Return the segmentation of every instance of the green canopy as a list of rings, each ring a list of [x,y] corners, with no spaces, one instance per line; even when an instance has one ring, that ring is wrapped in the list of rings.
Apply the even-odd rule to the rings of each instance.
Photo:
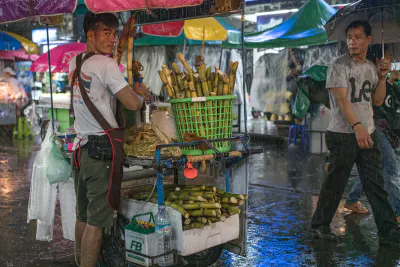
[[[136,41],[134,42],[135,46],[157,46],[178,45],[184,45],[184,41],[185,37],[183,30],[182,32],[179,36],[175,37],[154,36],[150,35],[143,34],[143,37],[140,37],[134,40]],[[188,39],[186,41],[188,46],[189,45],[200,45],[203,43],[200,41]],[[221,41],[205,41],[206,46],[207,45],[216,45],[221,44]]]
[[[270,30],[248,34],[245,37],[245,48],[274,48],[281,47],[290,48],[328,43],[328,39],[327,34],[323,26],[336,12],[336,10],[322,0],[308,0],[296,13],[291,16],[284,22]],[[235,42],[226,41],[222,44],[224,48],[240,48],[241,44],[241,41],[235,43]]]
[[[85,4],[84,0],[78,0],[78,3],[76,9],[74,13],[74,15],[82,15],[86,14],[88,10]]]

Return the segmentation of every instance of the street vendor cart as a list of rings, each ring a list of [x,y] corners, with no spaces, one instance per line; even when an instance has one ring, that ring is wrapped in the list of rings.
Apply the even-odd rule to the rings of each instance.
[[[179,141],[157,145],[153,155],[148,157],[127,155],[125,161],[126,167],[137,166],[152,169],[155,177],[144,186],[134,175],[130,178],[125,177],[123,182],[121,203],[115,226],[106,230],[103,239],[102,257],[99,266],[156,266],[160,258],[168,254],[173,254],[176,267],[188,263],[195,266],[208,266],[218,260],[224,248],[241,255],[247,255],[247,241],[248,157],[253,154],[262,153],[261,149],[250,148],[247,126],[244,134],[232,138],[232,108],[234,97],[229,94],[233,92],[235,77],[231,72],[227,75],[217,69],[213,74],[207,69],[197,68],[197,73],[187,64],[182,55],[178,55],[186,71],[185,76],[173,63],[171,72],[165,64],[159,74],[169,96]],[[149,16],[144,12],[136,12],[136,25],[140,25],[172,20],[219,15],[225,12],[215,12],[217,8],[215,1],[204,1],[203,4],[190,10],[183,8],[181,12],[152,10],[153,15]],[[161,255],[154,249],[157,245],[151,236],[155,234],[150,229],[154,224],[154,218],[160,205],[166,206],[172,225],[172,248]],[[243,12],[244,4],[237,0],[236,9],[227,9],[226,14]],[[163,152],[167,149],[180,149],[183,154],[165,156]],[[150,132],[138,133],[131,138],[137,140],[144,139]],[[197,167],[202,173],[195,180],[191,173]],[[183,76],[187,78],[187,91],[182,85],[186,82],[180,80]],[[130,144],[126,141],[125,154]],[[218,79],[218,73],[220,78],[215,84],[210,82]],[[192,201],[200,197],[200,202]],[[231,65],[235,69],[233,61]],[[233,83],[229,84],[229,78]]]
[[[105,230],[102,251],[99,266],[155,266],[162,256],[173,254],[176,266],[182,266],[186,261],[197,266],[208,266],[219,258],[224,247],[237,254],[246,255],[247,237],[248,160],[249,156],[263,151],[250,147],[247,131],[246,103],[244,109],[245,134],[232,138],[232,107],[234,99],[235,69],[239,66],[233,62],[228,75],[217,69],[214,73],[200,65],[196,72],[180,57],[186,71],[183,76],[182,69],[174,68],[171,72],[166,65],[161,67],[160,77],[169,96],[178,136],[178,142],[157,143],[153,154],[148,157],[126,153],[125,167],[142,166],[144,175],[140,178],[137,172],[126,175],[123,182],[121,204],[114,226]],[[126,6],[120,7],[105,1],[85,0],[86,6],[95,13],[129,10],[141,10],[135,14],[136,21],[134,27],[129,27],[128,62],[128,76],[132,85],[133,39],[136,26],[169,21],[242,13],[242,45],[244,36],[244,1],[238,0],[221,1],[217,0],[196,0],[158,1],[163,4],[152,6],[152,2],[125,1]],[[158,207],[166,205],[172,224],[172,247],[162,255],[150,250],[154,244],[146,234],[150,234],[151,218],[157,211]],[[66,4],[67,9],[42,12],[25,14],[22,16],[72,13],[76,7],[76,1],[70,0],[71,4]],[[145,125],[135,136],[132,143],[125,143],[128,148],[138,142],[154,137],[142,132],[148,132]],[[149,175],[156,177],[151,182],[150,190],[140,182],[141,178],[148,179]],[[52,85],[50,80],[50,111],[54,112]],[[143,213],[151,214],[149,219],[138,219]],[[165,150],[178,150],[181,152],[166,155]],[[135,240],[129,233],[144,234]],[[241,57],[245,57],[243,45]],[[197,169],[204,174],[198,176]],[[9,21],[22,18],[8,18]],[[146,245],[146,250],[138,249]],[[51,67],[48,72],[51,78]],[[49,23],[45,22],[48,30]],[[48,58],[50,66],[50,52]],[[182,8],[178,6],[190,6]],[[54,132],[54,121],[52,127]]]

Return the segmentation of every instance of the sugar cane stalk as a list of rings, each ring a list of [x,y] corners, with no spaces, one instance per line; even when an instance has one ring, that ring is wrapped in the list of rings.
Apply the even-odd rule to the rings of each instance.
[[[194,74],[194,78],[195,82],[196,92],[198,97],[202,97],[203,96],[203,92],[201,86],[202,86],[199,76],[199,74]]]
[[[192,73],[193,73],[193,70],[187,62],[184,57],[182,53],[178,53],[178,59],[180,60],[187,72]]]
[[[136,32],[135,19],[132,19],[129,24],[129,28],[128,47],[128,51],[127,66],[128,80],[128,84],[133,87],[133,50],[134,38],[136,34]]]
[[[203,65],[201,65],[199,69],[199,73],[198,73],[200,78],[202,91],[204,96],[209,96],[209,90],[206,75],[206,71],[207,71],[205,66]]]
[[[163,71],[159,70],[158,72],[161,80],[165,87],[166,87],[168,96],[171,98],[174,98],[174,93],[173,88],[169,85],[166,75],[165,77],[165,73]]]

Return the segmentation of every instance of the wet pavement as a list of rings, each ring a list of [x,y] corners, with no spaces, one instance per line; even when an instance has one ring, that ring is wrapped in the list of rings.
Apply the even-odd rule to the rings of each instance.
[[[327,156],[305,154],[295,149],[287,149],[274,143],[269,144],[263,143],[265,151],[262,155],[252,157],[250,163],[249,221],[248,252],[247,257],[242,257],[226,252],[214,266],[352,266],[400,266],[400,247],[379,247],[376,233],[376,229],[372,215],[354,215],[344,210],[342,201],[331,227],[341,236],[337,244],[313,239],[309,226],[311,217],[316,206],[319,191],[324,178],[323,167]],[[75,266],[72,258],[74,242],[63,240],[59,208],[56,212],[53,242],[35,241],[36,229],[36,221],[26,223],[31,174],[34,156],[39,147],[31,141],[18,141],[0,145],[0,239],[2,243],[0,251],[0,266]],[[368,202],[363,197],[362,202],[369,208]],[[347,192],[352,184],[350,180]]]

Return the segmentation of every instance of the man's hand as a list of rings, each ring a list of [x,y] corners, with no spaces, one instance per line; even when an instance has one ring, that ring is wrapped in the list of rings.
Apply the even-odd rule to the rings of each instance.
[[[400,73],[396,70],[392,70],[394,71],[391,71],[389,79],[389,83],[393,84],[396,80],[400,80]]]
[[[373,147],[374,143],[371,138],[369,133],[365,127],[361,124],[359,124],[354,127],[354,129],[355,133],[358,144],[361,149],[369,149]]]
[[[391,69],[391,63],[389,59],[385,58],[385,59],[378,60],[378,70],[379,78],[381,81],[384,80],[386,81],[386,78],[389,73]]]
[[[144,96],[144,98],[147,98],[149,94],[149,89],[142,84],[136,83],[135,84],[133,90],[138,94],[140,94]]]

